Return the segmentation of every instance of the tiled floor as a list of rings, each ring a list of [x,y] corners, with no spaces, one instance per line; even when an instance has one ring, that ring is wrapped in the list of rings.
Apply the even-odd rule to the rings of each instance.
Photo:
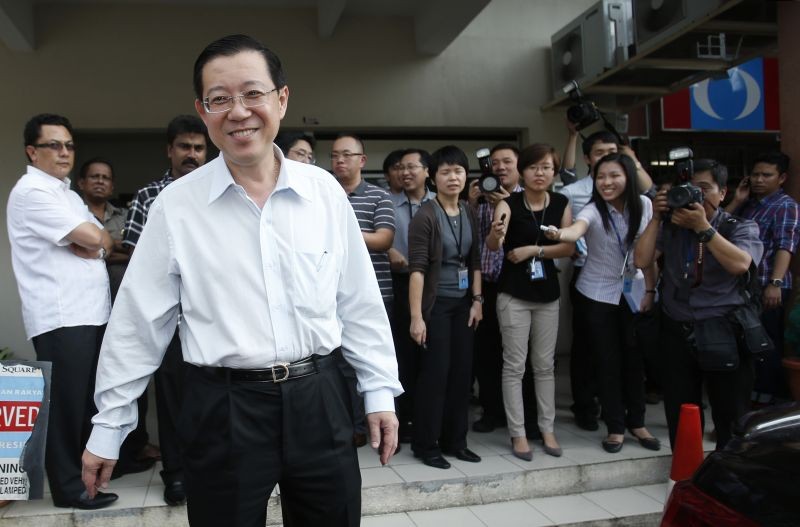
[[[544,455],[540,443],[530,442],[535,454],[532,462],[526,462],[511,456],[507,429],[499,429],[487,434],[469,433],[468,446],[483,458],[481,463],[474,464],[451,459],[452,468],[444,470],[428,467],[413,457],[407,444],[385,467],[381,467],[376,453],[367,446],[358,450],[364,488],[393,484],[448,480],[462,480],[466,477],[513,473],[546,468],[565,467],[608,461],[669,455],[667,430],[662,407],[658,405],[647,406],[647,427],[665,444],[661,452],[655,453],[644,449],[628,436],[624,447],[619,454],[607,454],[599,445],[605,434],[603,428],[593,433],[576,428],[569,410],[568,380],[562,377],[557,383],[557,412],[555,432],[564,452],[561,458]],[[363,526],[383,527],[409,525],[426,525],[467,527],[473,525],[549,525],[566,523],[584,518],[599,519],[660,510],[664,492],[662,486],[592,492],[571,496],[552,497],[432,511],[420,511],[364,519]],[[155,507],[163,506],[163,486],[158,474],[159,464],[142,474],[128,475],[111,482],[110,489],[121,497],[112,509]],[[0,518],[6,519],[21,516],[64,514],[73,511],[54,507],[48,493],[44,500],[14,503],[0,510]],[[709,451],[714,445],[707,441],[704,446]]]

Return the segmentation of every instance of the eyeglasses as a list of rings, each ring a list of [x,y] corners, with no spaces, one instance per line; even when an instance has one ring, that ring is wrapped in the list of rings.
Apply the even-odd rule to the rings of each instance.
[[[98,181],[111,182],[113,178],[109,175],[105,174],[89,174],[85,176],[87,180],[94,181]]]
[[[527,167],[527,170],[531,170],[534,173],[542,172],[546,173],[550,172],[554,170],[554,167],[550,165],[531,165]]]
[[[355,153],[347,151],[343,152],[332,152],[330,155],[330,160],[336,161],[339,159],[343,159],[348,162],[352,157],[357,156],[363,156],[363,153]]]
[[[255,90],[250,90],[239,95],[218,95],[211,97],[206,97],[203,101],[203,107],[207,113],[222,113],[230,111],[234,106],[236,99],[239,99],[244,107],[250,108],[262,106],[267,104],[269,94],[278,90],[277,87],[267,91]]]
[[[315,159],[313,153],[304,149],[295,149],[291,148],[288,152],[298,157],[307,161],[308,163],[313,164],[315,163]]]
[[[32,146],[36,148],[47,148],[57,153],[61,152],[65,147],[68,152],[75,152],[75,144],[72,142],[61,142],[56,140],[45,143],[33,144]]]
[[[398,170],[403,171],[408,170],[409,172],[413,172],[421,168],[425,168],[424,165],[418,164],[411,164],[403,165],[401,164],[396,167]]]

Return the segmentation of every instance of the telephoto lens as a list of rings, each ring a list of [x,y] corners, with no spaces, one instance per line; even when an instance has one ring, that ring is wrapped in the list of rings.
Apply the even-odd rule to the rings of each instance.
[[[498,191],[500,187],[500,182],[498,177],[493,174],[491,165],[490,152],[489,148],[481,148],[476,153],[481,173],[478,183],[479,190],[484,193],[489,193]]]

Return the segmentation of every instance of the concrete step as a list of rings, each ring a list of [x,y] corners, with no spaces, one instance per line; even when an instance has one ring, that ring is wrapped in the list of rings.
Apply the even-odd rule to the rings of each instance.
[[[469,447],[483,458],[481,463],[469,463],[450,458],[452,468],[443,470],[427,467],[412,456],[407,445],[384,467],[380,466],[377,456],[368,446],[358,450],[362,476],[362,510],[365,526],[381,519],[425,518],[428,513],[452,511],[466,508],[470,514],[523,504],[528,507],[532,501],[554,499],[553,503],[570,496],[603,496],[599,493],[662,484],[667,480],[671,461],[670,451],[666,446],[659,452],[646,451],[629,436],[620,454],[607,454],[599,445],[605,433],[580,431],[567,418],[557,421],[556,434],[564,452],[563,457],[555,458],[544,454],[539,443],[531,442],[535,454],[532,463],[511,456],[507,430],[500,429],[488,434],[469,433]],[[185,508],[165,506],[158,465],[146,473],[129,475],[111,482],[111,490],[120,494],[120,500],[108,509],[88,512],[54,508],[50,499],[17,503],[0,510],[0,527],[100,526],[105,527],[152,526],[167,527],[187,525]],[[613,516],[596,519],[603,525],[653,525],[652,511],[639,517],[608,512]],[[269,500],[268,525],[280,525],[279,491]],[[658,423],[648,423],[651,432],[666,443],[666,427]]]
[[[510,501],[481,505],[369,516],[362,518],[362,527],[473,527],[518,527],[582,526],[628,526],[655,527],[659,525],[667,484],[652,485],[597,491],[559,496]]]

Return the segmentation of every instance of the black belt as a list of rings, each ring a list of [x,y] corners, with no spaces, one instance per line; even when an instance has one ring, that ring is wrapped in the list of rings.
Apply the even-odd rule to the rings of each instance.
[[[333,355],[338,349],[327,355],[314,355],[292,363],[280,363],[266,369],[243,369],[223,367],[201,366],[193,366],[203,372],[228,381],[249,382],[262,382],[279,383],[316,374],[333,359]]]

